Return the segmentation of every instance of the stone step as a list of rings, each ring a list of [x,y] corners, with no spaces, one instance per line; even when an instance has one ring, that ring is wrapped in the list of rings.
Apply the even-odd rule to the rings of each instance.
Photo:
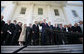
[[[32,51],[21,51],[17,53],[59,53],[62,52],[60,53],[66,52],[64,53],[69,52],[71,51],[69,50],[42,50],[44,51],[40,50],[38,51],[34,51],[30,50]]]
[[[1,53],[11,53],[15,51],[13,51],[1,51]]]
[[[33,51],[31,50],[27,51],[29,50],[25,51],[21,51],[17,53],[72,53],[70,52],[74,53],[77,53],[78,52],[82,53],[82,49],[81,51],[79,50],[74,50],[76,51],[72,50],[68,50],[70,49],[62,50],[63,49],[59,50],[37,50]]]
[[[11,53],[22,47],[23,46],[1,46],[1,53]]]
[[[28,46],[17,53],[83,53],[83,44],[70,44],[68,45],[52,45],[38,46]],[[24,46],[1,46],[1,53],[11,53]]]
[[[77,52],[82,53],[83,51],[83,45],[79,44],[75,44],[77,45],[53,45],[41,46],[28,46],[19,52],[17,53],[72,53],[70,52],[75,53]]]

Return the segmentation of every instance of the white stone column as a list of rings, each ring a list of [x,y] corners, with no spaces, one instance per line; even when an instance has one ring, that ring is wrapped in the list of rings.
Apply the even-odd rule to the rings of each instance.
[[[52,17],[51,6],[50,5],[46,6],[48,7],[48,16],[49,20],[51,23],[52,25],[53,23],[53,19],[52,21],[53,18]]]
[[[11,20],[13,15],[14,10],[16,6],[15,2],[14,4],[13,1],[7,1],[3,3],[4,4],[1,4],[5,6],[3,12],[0,14],[4,16],[4,21],[8,22],[7,21],[7,20]]]
[[[27,25],[29,25],[29,23],[33,23],[33,15],[34,5],[35,4],[31,3],[29,9],[29,15],[27,16],[28,20],[26,21],[28,21]]]
[[[63,24],[70,24],[70,20],[68,18],[65,7],[62,7],[63,15],[64,13],[65,23]]]

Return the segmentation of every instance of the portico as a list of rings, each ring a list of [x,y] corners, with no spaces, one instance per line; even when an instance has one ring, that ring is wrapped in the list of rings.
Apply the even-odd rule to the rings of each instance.
[[[67,3],[67,1],[44,1],[46,2],[42,1],[12,1],[8,2],[7,1],[3,2],[2,3],[2,7],[6,7],[3,9],[5,10],[0,13],[4,16],[4,19],[7,23],[7,20],[13,20],[11,21],[16,20],[19,22],[19,21],[23,23],[24,24],[25,22],[28,26],[30,22],[31,23],[33,24],[35,20],[36,21],[42,21],[43,19],[47,19],[47,23],[48,22],[50,21],[52,25],[53,24],[54,26],[55,22],[57,24],[64,24],[62,25],[67,24],[75,24],[73,23],[80,21],[78,20],[83,20],[82,17],[83,19],[82,15],[83,17],[83,13],[80,12],[83,10],[82,7],[83,5],[82,4],[78,4],[74,6],[73,4],[73,6]],[[78,17],[74,17],[73,15],[74,14],[70,12],[73,10],[75,10],[79,13],[76,14],[80,15]],[[41,12],[42,12],[41,16],[38,12],[40,11],[37,9],[42,9]],[[80,8],[82,9],[77,10],[73,7]],[[26,14],[22,14],[19,12],[23,11],[22,12],[24,11],[25,13]],[[25,10],[21,10],[23,8],[24,9],[25,7]],[[81,15],[78,14],[81,13]],[[4,3],[6,2],[6,4]],[[70,8],[71,7],[73,8]],[[59,15],[56,15],[57,14]]]

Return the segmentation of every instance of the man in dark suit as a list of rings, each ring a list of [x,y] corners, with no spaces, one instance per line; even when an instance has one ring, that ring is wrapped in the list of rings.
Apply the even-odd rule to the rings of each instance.
[[[33,37],[33,44],[35,45],[39,45],[39,27],[37,23],[37,21],[35,21],[35,25],[34,23],[32,27]]]
[[[78,39],[79,39],[80,35],[77,34],[81,33],[81,29],[76,22],[73,27],[72,25],[71,27],[70,23],[68,29],[70,33],[68,37],[70,38],[68,39],[70,44],[75,44],[80,43]]]
[[[79,39],[79,38],[83,36],[82,33],[82,29],[81,31],[80,25],[79,27],[77,23],[75,23],[74,26],[74,30],[75,34],[73,35],[74,37],[74,43],[77,43],[75,44],[80,43],[81,43]],[[81,33],[81,34],[80,35],[80,33]]]
[[[53,30],[58,31],[60,31],[60,27],[56,24],[55,25],[53,28]]]
[[[63,32],[63,25],[61,23],[60,25],[59,29],[60,27],[60,32]]]
[[[48,28],[52,30],[53,30],[53,25],[51,25],[51,22],[48,22]]]
[[[64,25],[63,30],[65,33],[66,31],[66,25]]]
[[[5,17],[1,16],[1,31],[4,25],[5,25],[5,21],[2,19]]]
[[[75,30],[74,25],[73,27],[70,23],[68,26],[68,32],[67,36],[68,38],[68,42],[69,44],[73,44],[73,43],[74,37],[73,39],[74,35],[73,32],[75,31],[74,28]]]
[[[12,38],[11,40],[12,36],[13,38],[13,33],[15,29],[15,28],[11,22],[11,20],[8,20],[8,21],[5,25],[4,27],[6,31],[6,35],[5,42],[6,45],[10,45],[11,43]]]
[[[25,45],[33,45],[31,44],[32,42],[32,24],[30,23],[26,30],[26,40]]]
[[[68,25],[64,25],[63,30],[64,35],[63,33],[64,37],[63,39],[64,39],[65,44],[68,44],[69,43],[67,38],[68,38],[69,33],[68,32]]]
[[[68,26],[68,32],[74,32],[74,25],[73,27],[70,23]]]
[[[45,36],[46,36],[45,31],[48,27],[48,23],[47,25],[46,20],[45,18],[41,24],[40,22],[40,26],[42,26],[42,33],[41,40],[42,40],[41,44],[44,45],[46,41]]]
[[[4,37],[4,32],[3,29],[5,28],[3,28],[5,24],[5,21],[2,19],[5,17],[1,16],[1,45],[3,45]]]
[[[18,45],[18,41],[20,34],[22,30],[22,23],[20,22],[18,22],[17,26],[16,24],[16,29],[14,31],[13,38],[12,39],[12,43],[11,41],[12,45]]]
[[[14,19],[12,24],[11,22],[12,26],[16,27],[17,23],[16,19],[15,21]]]
[[[64,32],[68,32],[68,25],[64,25],[63,30]]]
[[[53,36],[54,34],[54,39],[55,45],[58,44],[59,44],[58,37],[59,33],[57,32],[61,29],[57,26],[56,22],[55,25],[53,28],[54,33]]]
[[[10,25],[11,21],[9,19],[6,24],[5,22],[5,25],[3,27],[4,29],[3,30],[4,42],[3,44],[5,45],[6,44],[8,40],[7,39],[9,33],[11,33],[10,31],[11,29],[10,30]],[[10,34],[10,35],[11,35],[12,34]]]
[[[56,23],[53,28],[53,30],[57,30],[57,26],[58,27]]]
[[[60,32],[58,32],[58,43],[61,44],[65,44],[65,37],[63,31],[63,27],[61,23],[60,25],[59,29],[60,27]]]
[[[48,33],[47,39],[49,36],[49,40],[48,38],[49,41],[49,44],[54,44],[54,40],[53,29],[53,25],[51,25],[51,22],[48,22],[48,30],[47,35]]]
[[[16,20],[13,20],[13,23],[11,23],[11,27],[12,33],[12,37],[11,40],[13,38],[14,32],[16,28],[17,22]],[[10,42],[10,46],[12,43],[13,42]]]
[[[74,30],[75,28],[74,32],[78,32],[82,33],[82,31],[80,27],[80,25],[79,27],[77,23],[75,23],[74,26],[75,27]]]

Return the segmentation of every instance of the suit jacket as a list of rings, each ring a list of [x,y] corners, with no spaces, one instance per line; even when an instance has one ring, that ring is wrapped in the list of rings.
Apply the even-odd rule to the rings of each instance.
[[[12,34],[16,28],[16,25],[13,23],[9,24],[11,25]]]
[[[63,28],[64,33],[65,32],[68,32],[68,28]],[[66,31],[66,29],[67,29],[67,30]]]
[[[53,30],[53,25],[51,25],[47,27],[50,29]]]
[[[62,28],[64,29],[62,30],[66,32],[66,28]]]
[[[16,28],[14,31],[13,38],[17,40],[18,40],[19,37],[22,30],[21,25],[20,27],[17,23]],[[13,39],[13,41],[14,41],[14,40]]]
[[[63,32],[63,27],[58,29],[60,30],[58,31]]]
[[[13,33],[14,30],[12,24],[9,24],[8,26],[7,22],[4,26],[4,34],[3,32],[5,40],[5,44],[10,44],[11,39],[12,40],[13,35],[14,31]],[[9,32],[8,33],[8,31],[9,31]],[[10,34],[10,32],[11,32],[11,33]]]
[[[81,34],[82,31],[80,27],[81,26],[76,26],[78,27],[74,27],[74,32],[80,32]]]
[[[43,23],[39,25],[42,26],[42,33],[47,27],[48,29],[48,24],[46,23],[47,24]]]
[[[29,38],[31,36],[32,32],[32,28],[28,27],[27,26],[26,33],[26,41],[28,37]]]
[[[37,27],[34,23],[32,29],[35,33],[39,32],[39,26],[37,24]]]
[[[71,31],[74,32],[75,30],[74,31],[74,26],[70,27],[68,27],[68,31],[71,32]]]
[[[21,32],[22,31],[22,27],[17,24],[16,26],[16,30],[15,28],[13,36],[11,43],[15,45],[16,44],[18,44],[18,40]]]
[[[26,33],[29,32],[31,33],[32,32],[32,28],[28,27],[27,26]]]
[[[6,34],[8,30],[12,33],[13,33],[13,31],[12,26],[13,28],[12,24],[9,24],[8,26],[7,22],[3,27],[3,32]]]
[[[58,27],[53,27],[54,30],[59,31],[60,31],[60,28]]]

